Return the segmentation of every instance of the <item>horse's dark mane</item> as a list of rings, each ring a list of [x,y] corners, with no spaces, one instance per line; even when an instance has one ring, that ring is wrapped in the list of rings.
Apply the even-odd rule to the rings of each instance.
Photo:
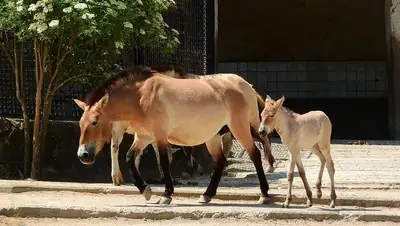
[[[90,107],[100,100],[105,94],[113,90],[122,86],[136,82],[142,81],[146,79],[151,77],[153,74],[157,72],[162,74],[163,73],[171,71],[175,71],[180,77],[184,77],[186,74],[182,68],[175,65],[170,64],[168,65],[159,65],[151,67],[143,66],[137,66],[129,68],[124,69],[117,73],[113,76],[107,79],[88,94],[85,99],[85,103]]]
[[[142,81],[152,76],[155,71],[151,68],[143,66],[138,66],[123,70],[113,76],[107,79],[88,94],[85,99],[85,102],[89,107],[92,106],[97,102],[107,93],[108,93],[116,88],[120,87],[129,83],[130,84],[134,82]]]
[[[184,76],[188,74],[182,69],[184,68],[181,67],[176,65],[170,64],[166,65],[156,65],[151,67],[152,69],[157,71],[161,73],[163,73],[173,71],[179,75],[179,77],[186,77]]]

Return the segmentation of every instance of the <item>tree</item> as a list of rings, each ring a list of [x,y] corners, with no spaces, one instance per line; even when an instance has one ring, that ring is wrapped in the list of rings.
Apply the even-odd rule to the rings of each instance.
[[[174,0],[56,0],[0,0],[0,29],[3,35],[12,30],[14,37],[14,46],[12,50],[2,35],[2,50],[10,55],[9,60],[13,67],[16,80],[17,95],[23,108],[24,124],[29,124],[25,121],[27,117],[25,97],[20,94],[23,87],[22,60],[18,60],[19,53],[23,48],[23,43],[33,43],[35,62],[36,96],[35,113],[33,126],[32,147],[33,152],[31,172],[31,179],[41,179],[41,154],[43,150],[53,98],[57,90],[68,83],[79,80],[83,81],[92,75],[106,75],[110,67],[115,61],[125,46],[139,45],[143,47],[153,46],[160,47],[168,54],[179,44],[178,31],[169,27],[163,20],[162,13],[174,4]],[[29,127],[25,125],[25,131],[29,131]]]

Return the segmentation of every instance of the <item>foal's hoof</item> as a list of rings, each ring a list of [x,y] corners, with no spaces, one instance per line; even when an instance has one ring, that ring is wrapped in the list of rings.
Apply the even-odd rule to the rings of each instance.
[[[148,185],[147,185],[144,190],[142,194],[144,197],[146,201],[150,200],[152,195],[151,187]]]
[[[172,199],[171,197],[162,197],[158,202],[157,200],[157,204],[167,204],[167,205],[171,203]]]
[[[306,206],[308,207],[312,207],[313,205],[312,201],[311,200],[307,200],[307,202]]]
[[[335,206],[335,201],[333,199],[330,203],[330,208],[335,208],[336,204]]]
[[[273,166],[269,166],[269,168],[268,166],[266,172],[269,173],[273,173],[275,169]]]
[[[119,186],[123,184],[124,184],[124,182],[121,172],[117,173],[116,173],[112,175],[112,181],[114,186]]]
[[[317,193],[317,197],[319,200],[322,196],[322,191],[321,190],[317,190],[316,195]]]
[[[209,203],[211,201],[211,197],[204,195],[200,195],[199,200],[198,198],[198,203],[204,203],[202,204],[206,203]]]
[[[272,200],[268,197],[260,196],[259,201],[258,199],[257,204],[265,205],[266,204],[271,204],[272,202]]]

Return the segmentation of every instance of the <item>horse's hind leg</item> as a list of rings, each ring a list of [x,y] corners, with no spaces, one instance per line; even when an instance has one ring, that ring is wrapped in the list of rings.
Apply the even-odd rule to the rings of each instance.
[[[270,202],[270,199],[268,193],[269,187],[264,171],[262,164],[261,157],[261,153],[255,144],[253,139],[251,135],[251,129],[256,130],[248,124],[248,120],[240,120],[240,117],[236,117],[237,121],[231,121],[231,125],[229,126],[233,135],[240,143],[247,152],[256,169],[257,174],[260,184],[261,194],[262,194],[258,202],[260,204],[266,204]],[[237,114],[236,112],[233,114]]]
[[[126,155],[126,163],[127,163],[135,186],[139,189],[140,193],[144,196],[147,201],[151,198],[151,189],[149,185],[147,185],[141,177],[137,166],[139,162],[140,156],[140,155],[145,147],[152,142],[153,138],[145,136],[141,136],[135,132],[135,136],[134,141],[132,145],[128,151]]]
[[[316,189],[317,197],[319,200],[322,196],[321,186],[322,182],[322,178],[324,171],[325,166],[325,162],[326,162],[324,157],[319,148],[318,144],[314,145],[311,151],[313,153],[319,158],[320,162],[320,167],[316,183]]]
[[[307,206],[310,207],[313,205],[312,198],[312,192],[309,184],[307,180],[303,164],[301,159],[300,152],[297,156],[296,164],[297,166],[299,175],[303,182],[304,187],[306,191],[307,199]]]
[[[207,203],[211,201],[212,197],[214,197],[216,194],[219,183],[222,176],[222,173],[227,161],[221,147],[221,136],[217,133],[212,139],[206,142],[206,144],[207,148],[213,159],[214,165],[214,170],[212,174],[210,182],[205,192],[200,197],[198,201],[200,203]]]

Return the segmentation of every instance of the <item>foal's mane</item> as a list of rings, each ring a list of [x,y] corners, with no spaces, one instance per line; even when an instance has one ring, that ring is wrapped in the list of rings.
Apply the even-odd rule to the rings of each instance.
[[[137,82],[143,81],[153,76],[156,71],[149,67],[141,66],[137,66],[129,69],[123,70],[119,72],[113,76],[107,79],[88,94],[85,99],[85,103],[90,107],[100,100],[105,94],[110,92],[118,88],[120,88],[129,84],[133,84]]]
[[[284,107],[282,106],[285,111],[288,111],[286,112],[290,115],[288,116],[298,116],[299,114],[290,109],[286,107]]]

